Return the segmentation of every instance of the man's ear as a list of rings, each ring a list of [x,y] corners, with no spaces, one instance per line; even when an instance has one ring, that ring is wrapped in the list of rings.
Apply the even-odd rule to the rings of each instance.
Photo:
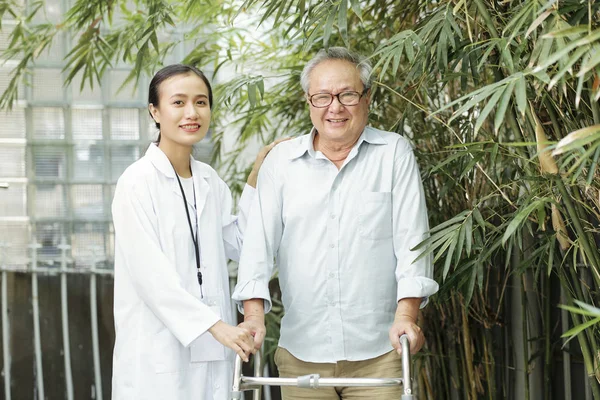
[[[371,99],[371,89],[370,87],[365,95],[367,105],[370,105]]]
[[[157,108],[151,103],[150,103],[148,107],[148,109],[152,117],[156,123],[160,123],[159,118],[159,112]]]

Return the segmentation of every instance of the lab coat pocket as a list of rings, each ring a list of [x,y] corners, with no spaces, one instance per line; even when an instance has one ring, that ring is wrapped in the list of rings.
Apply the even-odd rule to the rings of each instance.
[[[392,196],[391,192],[361,192],[358,212],[359,216],[359,230],[363,238],[375,240],[389,239],[392,235]]]
[[[226,348],[220,343],[207,331],[200,336],[191,344],[190,348],[191,356],[190,360],[192,363],[214,361],[222,361],[226,359]],[[207,302],[207,304],[211,310],[220,317],[223,316],[219,305],[215,302]]]
[[[152,350],[154,369],[157,374],[170,373],[176,372],[184,368],[181,362],[181,352],[184,348],[171,332],[168,329],[164,328],[153,336]]]

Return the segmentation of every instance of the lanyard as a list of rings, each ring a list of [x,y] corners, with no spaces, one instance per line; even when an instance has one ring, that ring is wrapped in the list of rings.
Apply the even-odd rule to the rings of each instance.
[[[192,239],[194,246],[196,262],[197,273],[198,281],[200,286],[201,296],[203,299],[202,284],[203,282],[201,268],[199,253],[199,248],[197,236],[198,236],[198,226],[196,222],[196,236],[194,233],[189,212],[187,201],[183,187],[179,177],[174,167],[173,167],[181,192],[183,199],[184,206]],[[194,191],[194,208],[196,207],[196,203],[195,188]]]

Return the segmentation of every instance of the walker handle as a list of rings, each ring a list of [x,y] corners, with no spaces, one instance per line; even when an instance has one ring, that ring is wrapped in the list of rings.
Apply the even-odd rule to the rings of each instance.
[[[253,400],[260,400],[260,388],[263,386],[290,386],[310,388],[315,389],[319,387],[374,387],[403,385],[403,391],[402,400],[413,400],[411,376],[411,358],[409,341],[407,335],[403,334],[400,338],[400,342],[402,349],[402,370],[403,378],[320,378],[319,374],[315,374],[294,378],[278,378],[262,377],[262,372],[261,368],[262,360],[262,352],[259,351],[254,354],[254,377],[246,377],[242,376],[242,361],[239,355],[235,359],[233,384],[231,395],[232,400],[240,400],[243,391],[254,390]]]

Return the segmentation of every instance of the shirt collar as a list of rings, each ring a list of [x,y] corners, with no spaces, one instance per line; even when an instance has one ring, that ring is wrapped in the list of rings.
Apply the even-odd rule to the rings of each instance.
[[[148,147],[145,154],[156,168],[162,173],[166,176],[170,178],[175,178],[175,172],[171,163],[166,155],[158,146],[154,141]],[[199,168],[204,164],[197,163],[195,159],[190,154],[190,164],[192,169],[192,173],[195,174],[197,171],[200,176],[204,177],[208,177],[209,175],[207,168]]]
[[[302,157],[307,152],[311,157],[315,158],[314,137],[316,133],[316,129],[313,127],[308,135],[303,136],[295,148],[290,153],[289,159],[294,159]],[[356,144],[355,147],[358,147],[364,141],[376,145],[387,144],[387,141],[380,135],[378,130],[367,125],[363,131]]]

